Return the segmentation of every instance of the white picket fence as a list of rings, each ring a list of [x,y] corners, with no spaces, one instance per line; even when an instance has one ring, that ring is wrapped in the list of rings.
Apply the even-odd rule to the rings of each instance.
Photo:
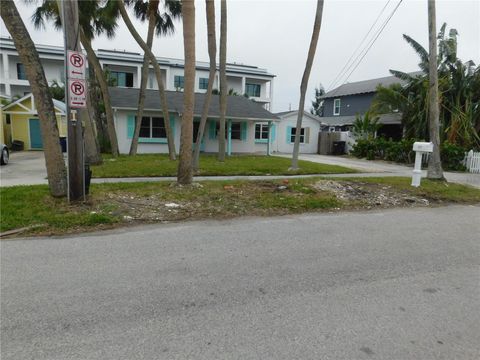
[[[473,150],[471,150],[466,154],[465,161],[465,165],[467,169],[470,173],[476,173],[480,174],[480,152],[473,152]]]

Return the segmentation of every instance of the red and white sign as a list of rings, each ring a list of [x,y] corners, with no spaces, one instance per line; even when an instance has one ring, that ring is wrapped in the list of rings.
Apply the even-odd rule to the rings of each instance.
[[[68,79],[69,106],[72,108],[86,108],[86,98],[87,94],[86,81],[81,79]]]
[[[69,50],[67,52],[67,73],[68,79],[85,79],[86,75],[86,57],[83,53]]]

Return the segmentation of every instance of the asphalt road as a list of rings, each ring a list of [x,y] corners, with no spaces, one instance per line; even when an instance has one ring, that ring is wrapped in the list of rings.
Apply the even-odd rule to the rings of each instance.
[[[1,360],[18,359],[376,359],[480,359],[480,207],[457,206],[437,208],[400,209],[377,212],[331,214],[200,222],[143,227],[78,237],[1,241]]]

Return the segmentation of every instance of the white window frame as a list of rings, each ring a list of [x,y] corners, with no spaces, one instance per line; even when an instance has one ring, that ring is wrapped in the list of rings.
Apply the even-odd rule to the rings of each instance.
[[[341,99],[339,98],[335,99],[334,98],[333,107],[333,115],[337,116],[340,115],[341,103]],[[337,107],[336,105],[338,101],[338,112],[336,112]]]
[[[300,133],[300,144],[305,144],[306,127],[302,127]],[[295,141],[296,131],[296,127],[292,127],[291,130],[290,139],[290,143],[292,143],[292,145]]]
[[[255,140],[268,140],[269,134],[269,128],[268,123],[255,123]],[[256,127],[259,126],[260,126],[260,138],[257,138],[257,134]],[[265,138],[262,137],[265,132],[265,128],[266,129],[267,137]]]
[[[143,118],[148,118],[149,120],[149,136],[147,137],[144,136],[142,137],[139,136],[139,138],[146,139],[164,139],[167,137],[153,136],[153,118],[161,118],[163,121],[163,117],[159,116],[143,116]],[[165,129],[164,131],[166,132],[165,125],[165,121],[162,122],[164,122],[163,127],[155,127],[157,128],[161,128]]]

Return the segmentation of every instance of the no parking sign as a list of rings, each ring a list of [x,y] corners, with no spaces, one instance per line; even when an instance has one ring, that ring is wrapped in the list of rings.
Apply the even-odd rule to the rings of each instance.
[[[79,79],[69,79],[68,82],[69,103],[70,107],[75,108],[86,108],[86,84],[85,80]]]
[[[85,78],[86,68],[86,58],[84,54],[80,52],[68,50],[67,55],[67,68],[68,86],[69,102],[69,106],[73,108],[86,108],[86,95],[87,91]]]

